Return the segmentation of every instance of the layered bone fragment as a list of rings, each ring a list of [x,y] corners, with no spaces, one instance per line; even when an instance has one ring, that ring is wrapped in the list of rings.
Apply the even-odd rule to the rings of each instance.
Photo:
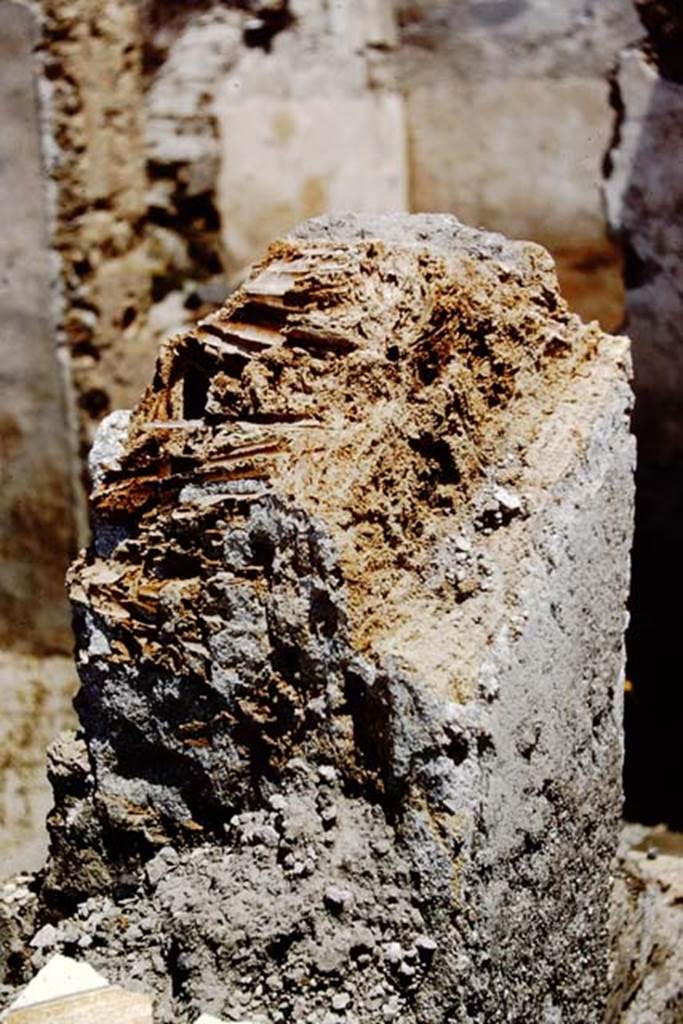
[[[190,1021],[202,1010],[233,1020],[436,1024],[440,1022],[603,1020],[607,982],[607,906],[620,809],[622,654],[632,510],[628,343],[578,321],[559,295],[551,259],[541,248],[466,228],[450,216],[315,219],[274,245],[224,307],[162,348],[153,380],[137,408],[104,421],[93,452],[95,542],[71,571],[81,689],[77,702],[83,732],[56,745],[50,765],[56,797],[43,899],[63,916],[45,949],[60,948],[91,921],[89,961],[114,981],[126,981],[134,950],[138,979],[156,993],[158,1020]],[[126,930],[111,924],[125,910]]]

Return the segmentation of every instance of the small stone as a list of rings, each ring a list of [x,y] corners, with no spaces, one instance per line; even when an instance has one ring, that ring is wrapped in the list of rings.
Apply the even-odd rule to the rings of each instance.
[[[398,1001],[391,1000],[382,1005],[382,1016],[385,1021],[392,1021],[398,1019],[400,1010],[399,1009]]]
[[[351,999],[348,993],[344,992],[336,993],[332,1000],[332,1006],[334,1010],[341,1011],[345,1010],[350,1003]]]
[[[253,835],[253,841],[254,845],[262,844],[271,847],[277,846],[280,838],[278,832],[271,825],[264,825],[255,829]]]
[[[515,494],[502,487],[498,487],[494,492],[494,497],[500,508],[504,509],[509,514],[521,511],[521,502],[519,497]]]
[[[398,942],[390,942],[385,948],[385,959],[392,964],[399,964],[403,958],[404,954],[402,947]]]
[[[57,932],[55,928],[52,924],[47,924],[37,932],[31,940],[30,945],[35,948],[40,949],[49,946],[53,946],[57,940]]]
[[[179,863],[179,855],[173,847],[168,846],[162,848],[156,856],[146,864],[145,871],[148,882],[152,887],[156,887],[163,877],[174,867]]]
[[[353,901],[353,893],[348,889],[336,886],[329,886],[326,890],[324,896],[325,903],[329,909],[336,913],[340,913]]]
[[[321,818],[324,824],[328,826],[334,824],[337,818],[337,812],[335,806],[330,806],[323,809],[320,813]]]
[[[420,957],[425,960],[431,960],[439,945],[430,936],[419,936],[415,943],[417,951]]]

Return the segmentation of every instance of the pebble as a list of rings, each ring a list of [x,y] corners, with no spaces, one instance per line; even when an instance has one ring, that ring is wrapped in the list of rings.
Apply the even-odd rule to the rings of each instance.
[[[398,1019],[400,1011],[397,1000],[391,1000],[382,1005],[382,1015],[385,1021],[392,1021]]]
[[[438,945],[435,940],[428,936],[421,936],[416,940],[415,945],[419,954],[426,959],[431,958],[438,948]]]
[[[390,942],[385,948],[385,958],[390,964],[399,964],[403,958],[403,950],[401,946],[398,942]]]
[[[344,888],[337,886],[329,886],[326,890],[324,896],[324,900],[328,908],[336,912],[341,912],[353,901],[353,895],[349,889]]]
[[[38,931],[30,941],[30,946],[40,949],[41,948],[54,945],[57,939],[57,932],[54,926],[50,924],[47,924]]]
[[[498,504],[502,508],[509,512],[518,512],[521,508],[521,502],[519,497],[515,494],[502,487],[498,487],[494,492],[494,499]]]
[[[157,855],[146,864],[145,871],[148,882],[152,887],[156,887],[160,880],[174,867],[178,864],[180,858],[178,852],[172,847],[168,846],[161,849]]]

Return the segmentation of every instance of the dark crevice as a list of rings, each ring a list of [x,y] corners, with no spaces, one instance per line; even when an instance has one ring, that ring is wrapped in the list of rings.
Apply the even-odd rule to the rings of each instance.
[[[262,8],[259,15],[248,21],[243,32],[243,38],[246,46],[260,49],[270,54],[275,36],[293,24],[294,18],[288,10],[286,1],[278,8]]]
[[[188,420],[197,420],[203,418],[206,408],[208,394],[211,378],[207,373],[205,368],[195,363],[189,363],[186,369],[183,382],[183,417]]]
[[[435,483],[454,485],[460,484],[461,474],[457,466],[450,446],[446,440],[433,437],[430,433],[425,433],[416,440],[409,440],[411,448],[421,455],[427,465],[429,479]]]
[[[661,271],[660,265],[652,258],[641,257],[633,243],[624,246],[624,280],[627,290],[634,290],[648,284],[654,280]]]
[[[676,83],[683,83],[683,9],[679,0],[636,0],[636,7],[642,23],[648,34],[646,48],[656,63],[662,76]]]

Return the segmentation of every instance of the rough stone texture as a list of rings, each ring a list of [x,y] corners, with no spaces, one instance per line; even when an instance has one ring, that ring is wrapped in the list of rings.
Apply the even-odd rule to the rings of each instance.
[[[0,881],[21,870],[37,870],[44,862],[47,851],[46,816],[53,800],[46,776],[46,748],[60,732],[75,723],[71,701],[76,689],[76,674],[72,659],[60,656],[38,658],[0,651],[0,693],[2,697],[2,714],[0,718]]]
[[[611,973],[613,991],[606,1022],[618,1021],[622,1024],[678,1024],[683,1018],[683,835],[639,826],[627,826],[622,835],[613,897],[612,920],[613,951]]]
[[[23,873],[3,883],[0,889],[0,1008],[8,1006],[17,997],[13,985],[20,979],[26,982],[30,980],[29,956],[31,951],[27,943],[36,929],[38,902],[36,891],[36,878],[33,874]]]
[[[606,200],[610,224],[626,250],[627,329],[633,341],[636,401],[634,428],[638,438],[639,458],[631,625],[629,643],[629,673],[634,685],[627,704],[628,756],[626,766],[627,812],[637,820],[683,827],[683,805],[676,790],[683,771],[682,749],[676,725],[683,707],[680,689],[674,682],[679,676],[678,614],[670,596],[677,589],[683,568],[683,545],[680,528],[683,505],[683,231],[680,215],[683,199],[679,153],[683,127],[683,79],[668,47],[668,40],[683,37],[683,19],[678,3],[641,4],[645,23],[656,30],[644,44],[623,52],[616,72],[613,92],[617,116],[614,144],[607,163]]]
[[[50,952],[88,948],[88,960],[111,980],[152,987],[161,1021],[189,1021],[202,1010],[232,1019],[382,1022],[602,1021],[607,995],[609,865],[615,849],[620,806],[622,646],[632,495],[627,342],[581,324],[560,299],[550,259],[541,248],[474,231],[447,217],[314,220],[273,247],[225,307],[163,348],[153,382],[134,413],[106,422],[96,448],[95,542],[70,575],[77,622],[82,737],[65,737],[52,752],[51,858],[41,884],[42,927],[31,941],[33,968]],[[18,962],[9,981],[20,982],[27,964]]]
[[[52,341],[50,277],[46,244],[46,216],[42,180],[38,114],[30,56],[37,36],[33,14],[24,6],[3,0],[0,7],[0,187],[5,213],[0,240],[0,329],[2,408],[0,423],[0,649],[7,646],[52,652],[68,647],[70,639],[63,578],[73,552],[71,539],[73,519],[69,472],[67,431],[57,362]]]
[[[23,484],[11,506],[5,574],[9,623],[12,602],[48,648],[54,645],[51,617],[65,624],[59,577],[74,530],[68,504],[87,481],[82,465],[98,421],[111,409],[133,404],[149,375],[157,339],[215,307],[267,240],[303,217],[325,209],[450,209],[475,222],[553,243],[566,296],[580,312],[614,328],[622,315],[618,254],[605,244],[596,199],[597,155],[606,140],[604,69],[618,47],[635,32],[631,4],[612,0],[580,13],[574,1],[558,10],[546,4],[397,4],[384,0],[249,0],[236,5],[204,0],[190,5],[153,0],[40,2],[39,62],[52,214],[50,229],[56,299],[43,292],[30,308],[53,312],[62,362],[73,459],[67,466],[61,410],[51,402],[40,409],[46,435],[34,446],[35,478],[51,483],[40,509],[50,510],[44,531],[19,530],[36,504]],[[57,390],[47,343],[39,361],[9,341],[20,373],[11,391],[24,396],[27,369]],[[26,602],[39,586],[34,569],[41,559],[55,564],[50,591],[41,602]],[[13,56],[30,88],[31,57],[27,43]],[[75,500],[79,536],[88,536],[83,501]],[[575,241],[576,225],[592,224],[596,235]],[[15,420],[5,442],[15,449]],[[31,19],[24,8],[14,18]]]

